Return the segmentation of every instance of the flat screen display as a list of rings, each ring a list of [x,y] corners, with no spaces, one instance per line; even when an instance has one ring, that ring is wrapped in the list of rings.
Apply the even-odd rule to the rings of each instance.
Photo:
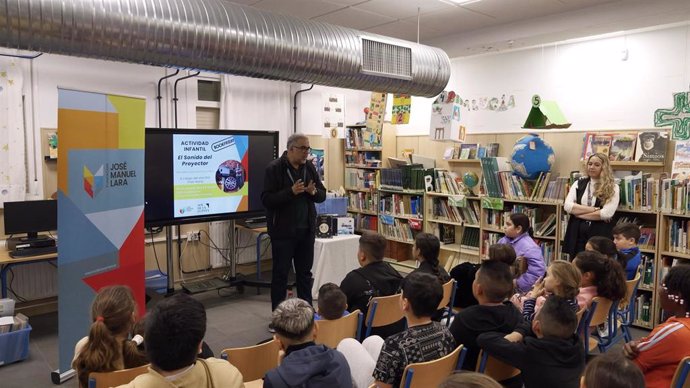
[[[261,200],[266,165],[278,157],[278,132],[264,131],[172,129],[146,129],[145,163],[145,222],[147,226],[156,226],[259,216],[265,213]]]
[[[4,227],[6,235],[22,234],[26,233],[31,237],[36,237],[38,232],[51,231],[57,230],[57,200],[33,200],[28,201],[4,202]]]

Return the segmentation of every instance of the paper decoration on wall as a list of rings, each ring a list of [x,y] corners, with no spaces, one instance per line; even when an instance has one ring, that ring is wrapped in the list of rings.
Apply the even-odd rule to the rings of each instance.
[[[456,102],[460,108],[467,111],[471,111],[488,110],[498,112],[503,112],[515,108],[516,104],[514,95],[509,95],[503,94],[499,97],[483,97],[472,99],[464,99],[461,97],[457,97]]]
[[[321,181],[325,182],[325,149],[319,149],[311,148],[310,154],[308,158],[313,164],[318,174]]]
[[[387,93],[376,92],[372,92],[370,102],[369,110],[367,113],[365,143],[368,141],[370,147],[381,147],[382,130],[387,98]]]
[[[411,110],[411,96],[408,94],[394,94],[393,98],[392,113],[392,118],[391,120],[392,124],[408,124]]]
[[[567,128],[571,126],[571,122],[569,124],[555,101],[543,101],[539,95],[534,95],[532,98],[532,107],[526,120],[523,126],[526,129],[542,129],[563,128]]]
[[[58,155],[58,137],[56,132],[50,132],[48,133],[47,134],[47,143],[48,147],[49,155],[47,155],[49,159],[57,159]]]
[[[430,131],[429,135],[432,140],[443,140],[464,141],[465,135],[465,127],[460,124],[462,106],[460,104],[460,99],[454,91],[444,91],[436,98],[432,104],[432,109],[430,123]]]
[[[681,92],[679,93],[674,93],[674,107],[671,109],[656,109],[654,116],[654,125],[658,127],[672,126],[671,136],[671,140],[690,140],[690,92]]]
[[[323,93],[322,96],[323,105],[322,118],[323,125],[322,132],[322,137],[327,138],[345,138],[344,127],[345,129],[344,120],[345,122],[344,109],[344,94],[339,94]]]

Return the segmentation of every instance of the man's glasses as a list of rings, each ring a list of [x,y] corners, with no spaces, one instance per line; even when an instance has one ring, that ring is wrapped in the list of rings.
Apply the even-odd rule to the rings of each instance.
[[[311,147],[305,146],[295,146],[291,147],[294,148],[300,151],[305,152],[309,152],[311,151]]]

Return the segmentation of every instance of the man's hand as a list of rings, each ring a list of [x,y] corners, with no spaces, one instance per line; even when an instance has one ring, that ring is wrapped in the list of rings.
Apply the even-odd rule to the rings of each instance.
[[[300,179],[298,179],[292,186],[292,191],[294,195],[297,195],[305,191],[305,187],[303,181]]]
[[[632,360],[638,357],[639,353],[638,347],[639,341],[633,341],[626,343],[623,348],[623,353],[625,357]]]
[[[523,336],[520,333],[516,332],[512,332],[512,333],[505,335],[504,338],[510,342],[517,343],[522,341],[523,340]]]
[[[315,195],[316,193],[316,188],[315,183],[314,181],[310,181],[308,185],[306,187],[305,191],[311,195]]]

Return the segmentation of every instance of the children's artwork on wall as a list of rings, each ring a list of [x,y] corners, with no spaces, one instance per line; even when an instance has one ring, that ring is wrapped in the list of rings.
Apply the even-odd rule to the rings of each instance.
[[[318,149],[312,148],[308,159],[312,162],[318,174],[321,181],[325,182],[325,149]]]
[[[323,125],[322,132],[322,137],[327,138],[345,138],[344,125],[345,118],[344,111],[344,95],[340,94],[322,93],[322,99],[323,103],[322,118]]]
[[[686,140],[690,140],[690,92],[681,92],[679,93],[674,93],[674,107],[669,109],[657,109],[654,114],[654,123],[655,127],[664,127],[671,126],[671,140],[681,141]]]
[[[429,136],[434,140],[457,140],[464,137],[464,134],[458,133],[465,128],[460,126],[461,112],[462,107],[458,95],[453,91],[444,91],[438,96],[432,104],[432,110],[430,122],[430,131]]]
[[[392,113],[392,124],[408,124],[410,116],[411,108],[411,96],[408,94],[394,94],[393,98]]]
[[[542,100],[539,95],[534,95],[532,98],[532,107],[524,124],[523,123],[523,128],[528,129],[540,129],[563,128],[567,128],[571,126],[563,114],[555,101],[550,101]]]
[[[55,132],[51,132],[47,134],[47,140],[49,155],[46,155],[51,159],[56,159],[58,155],[58,140],[57,133]]]
[[[499,96],[485,97],[481,97],[473,99],[458,97],[457,99],[457,103],[460,108],[468,112],[472,111],[487,110],[497,112],[503,112],[515,108],[515,95],[511,95],[503,94]]]
[[[366,132],[364,142],[368,144],[369,147],[381,147],[382,130],[387,98],[387,93],[376,92],[372,92],[369,109],[367,113]]]

